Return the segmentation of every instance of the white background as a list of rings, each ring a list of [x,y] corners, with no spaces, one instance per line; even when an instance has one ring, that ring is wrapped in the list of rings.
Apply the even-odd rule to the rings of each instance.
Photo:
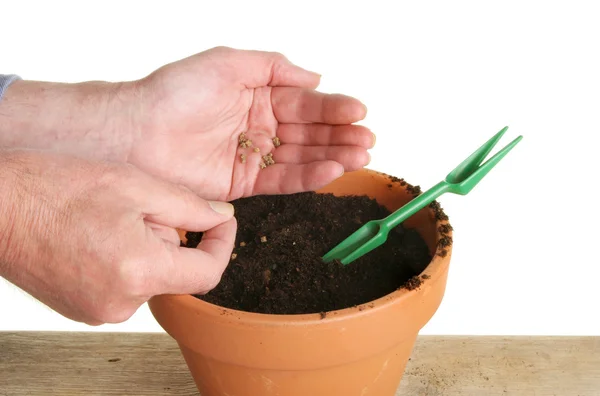
[[[358,96],[369,108],[365,122],[378,136],[370,168],[390,173],[427,188],[441,180],[450,169],[506,124],[510,127],[500,146],[522,133],[524,139],[468,196],[445,195],[440,199],[455,229],[455,244],[447,292],[441,308],[421,334],[467,334],[600,335],[599,249],[596,244],[600,210],[592,187],[599,177],[597,136],[600,130],[600,14],[594,4],[575,1],[421,2],[246,1],[240,2],[167,1],[157,4],[139,1],[2,1],[0,4],[0,73],[16,73],[27,79],[73,82],[88,80],[128,80],[142,77],[163,64],[218,45],[282,52],[299,65],[323,74],[320,90]],[[0,330],[161,331],[145,305],[126,323],[93,328],[64,319],[9,283],[0,279]]]

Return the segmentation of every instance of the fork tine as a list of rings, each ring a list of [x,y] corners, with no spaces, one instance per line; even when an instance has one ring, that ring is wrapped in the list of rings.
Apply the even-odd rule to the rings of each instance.
[[[466,178],[461,184],[466,187],[465,193],[470,191],[473,187],[479,183],[479,182],[500,160],[522,140],[522,136],[518,136],[518,137],[504,147]]]
[[[509,127],[506,126],[492,137],[449,173],[448,176],[452,182],[460,182],[466,178],[475,171],[490,152],[502,137]]]
[[[368,234],[368,224],[370,223],[366,223],[359,228],[332,249],[326,254],[322,258],[324,262],[329,262],[335,259],[340,259],[346,256],[361,247],[369,238],[364,238],[364,234]]]
[[[361,245],[360,249],[356,249],[351,252],[342,259],[340,260],[343,265],[346,265],[361,257],[377,248],[386,242],[386,238],[379,237],[375,236],[368,241]]]
[[[327,263],[337,258],[344,257],[350,252],[351,252],[353,248],[355,249],[359,247],[359,245],[354,245],[346,244],[344,240],[337,245],[322,257],[322,260]],[[350,238],[351,236],[347,237]]]

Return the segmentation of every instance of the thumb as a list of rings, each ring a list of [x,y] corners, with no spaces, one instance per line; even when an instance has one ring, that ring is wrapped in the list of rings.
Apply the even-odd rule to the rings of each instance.
[[[320,84],[320,75],[314,72],[305,69],[291,62],[282,53],[253,50],[243,50],[226,47],[218,47],[211,50],[223,59],[233,65],[238,81],[242,83],[249,88],[254,88],[266,86],[277,86],[298,87],[315,89]]]
[[[159,226],[176,228],[192,231],[203,232],[202,240],[196,249],[185,248],[170,242],[168,237],[163,237],[163,243],[171,257],[167,265],[161,265],[157,268],[159,280],[155,294],[202,294],[208,292],[218,284],[231,256],[234,246],[237,227],[233,205],[226,202],[204,200],[185,187],[173,184],[140,172],[133,178],[129,179],[126,185],[127,190],[143,211],[145,221],[152,228]]]
[[[173,267],[166,269],[164,289],[159,294],[205,294],[217,286],[229,262],[235,243],[237,224],[235,217],[205,232],[201,241],[196,249],[181,247],[168,243],[164,244],[171,250]]]

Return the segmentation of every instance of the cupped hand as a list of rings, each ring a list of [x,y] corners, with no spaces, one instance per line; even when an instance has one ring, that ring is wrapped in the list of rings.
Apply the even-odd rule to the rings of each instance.
[[[55,154],[25,151],[0,151],[0,275],[68,318],[94,325],[126,321],[151,296],[161,294],[204,293],[215,287],[229,261],[235,239],[236,225],[232,206],[227,203],[205,201],[186,188],[150,176],[131,165],[88,161]],[[181,248],[177,229],[206,231],[197,249]]]
[[[150,173],[170,181],[183,184],[207,199],[230,200],[258,194],[285,194],[318,189],[342,175],[344,171],[353,171],[365,166],[371,160],[367,150],[375,144],[375,136],[366,127],[352,124],[366,117],[366,108],[360,101],[344,95],[319,93],[315,90],[320,81],[320,76],[294,65],[279,53],[240,50],[218,47],[162,67],[135,84],[136,95],[133,128],[136,132],[128,158],[129,162]],[[240,136],[251,141],[250,147],[241,147]],[[280,141],[279,147],[273,140],[276,136]]]

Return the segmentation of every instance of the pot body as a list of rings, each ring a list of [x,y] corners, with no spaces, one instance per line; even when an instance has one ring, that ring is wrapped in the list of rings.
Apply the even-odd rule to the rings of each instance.
[[[148,302],[152,313],[163,329],[177,341],[196,384],[202,396],[329,396],[333,395],[356,396],[393,396],[396,392],[419,331],[431,319],[441,302],[445,291],[452,246],[445,246],[445,256],[438,255],[440,234],[437,228],[444,222],[437,220],[433,210],[427,206],[405,222],[405,226],[416,228],[430,247],[433,259],[421,274],[423,282],[419,288],[412,290],[401,289],[367,304],[327,313],[324,318],[319,314],[293,315],[271,315],[251,313],[218,307],[188,295],[166,295],[154,297]],[[346,174],[319,192],[329,192],[339,195],[368,195],[393,211],[413,198],[403,182],[393,181],[388,176],[368,169]]]

